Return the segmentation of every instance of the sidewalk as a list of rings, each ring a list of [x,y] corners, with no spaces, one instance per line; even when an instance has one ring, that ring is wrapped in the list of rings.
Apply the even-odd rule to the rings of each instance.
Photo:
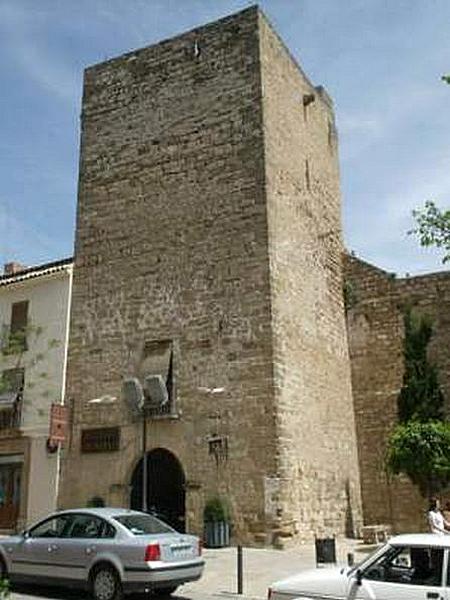
[[[315,568],[315,549],[313,544],[299,546],[293,549],[283,550],[243,548],[243,597],[262,599],[267,597],[267,589],[271,583],[310,568]],[[237,577],[236,573],[237,553],[235,546],[221,549],[204,549],[204,557],[206,562],[204,575],[201,580],[182,586],[177,592],[177,596],[216,595],[226,597],[237,595]],[[339,539],[336,543],[338,565],[347,565],[347,553],[352,552],[355,556],[355,562],[362,560],[375,546],[362,545],[361,540]],[[325,570],[329,566],[319,566]]]

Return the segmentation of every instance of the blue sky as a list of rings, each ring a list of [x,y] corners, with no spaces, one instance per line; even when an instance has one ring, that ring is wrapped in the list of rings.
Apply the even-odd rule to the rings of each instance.
[[[450,205],[450,87],[440,82],[440,74],[450,72],[450,0],[261,0],[260,5],[315,84],[323,84],[334,99],[339,132],[345,242],[359,256],[399,275],[442,270],[438,253],[418,248],[417,241],[405,234],[412,224],[411,209],[433,198],[443,207]],[[0,263],[15,259],[30,265],[72,255],[78,167],[79,119],[83,69],[87,66],[174,35],[254,4],[243,0],[38,0],[0,0]]]

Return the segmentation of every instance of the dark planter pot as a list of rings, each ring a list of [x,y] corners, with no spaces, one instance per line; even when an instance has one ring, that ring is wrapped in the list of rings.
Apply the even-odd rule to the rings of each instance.
[[[220,521],[210,521],[204,523],[204,542],[206,547],[211,548],[219,548],[229,546],[230,534],[230,525],[228,522]]]

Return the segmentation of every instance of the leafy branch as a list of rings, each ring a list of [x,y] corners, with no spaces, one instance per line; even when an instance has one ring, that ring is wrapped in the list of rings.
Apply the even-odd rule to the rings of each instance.
[[[0,327],[0,393],[11,392],[20,394],[21,400],[23,389],[18,385],[23,386],[23,376],[19,385],[20,371],[26,372],[27,382],[27,389],[39,388],[39,396],[48,399],[51,395],[51,389],[42,389],[45,384],[51,386],[48,373],[45,368],[45,363],[48,353],[60,345],[60,341],[56,339],[42,339],[44,335],[44,327],[30,324],[17,331],[11,332],[7,326]],[[43,409],[37,408],[37,415],[43,416]]]
[[[416,221],[416,226],[407,234],[414,234],[418,236],[420,244],[424,247],[435,247],[444,249],[443,263],[450,261],[450,210],[441,210],[433,201],[429,200],[425,204],[424,208],[413,210],[413,216]]]
[[[389,440],[387,454],[389,470],[394,474],[405,473],[414,484],[418,485],[420,491],[423,496],[430,495],[450,485],[450,428],[449,423],[438,421],[430,421],[425,423],[417,421],[410,421],[396,427]]]

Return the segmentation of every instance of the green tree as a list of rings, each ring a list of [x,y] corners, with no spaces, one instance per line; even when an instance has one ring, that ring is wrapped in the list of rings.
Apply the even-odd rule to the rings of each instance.
[[[442,261],[444,263],[450,261],[450,210],[441,210],[433,201],[428,200],[423,208],[414,210],[412,214],[416,222],[416,227],[407,233],[417,235],[420,243],[423,247],[434,247],[443,249],[444,253]]]
[[[389,440],[387,450],[387,466],[389,471],[395,474],[404,473],[418,486],[422,496],[429,496],[450,485],[450,423],[441,421],[432,421],[426,422],[410,421],[406,423],[397,425]]]
[[[398,398],[398,423],[389,437],[386,456],[386,466],[388,471],[394,474],[402,473],[408,476],[412,482],[418,486],[422,495],[435,493],[449,485],[450,481],[450,423],[444,419],[444,398],[439,385],[437,367],[429,362],[427,352],[433,329],[432,319],[408,307],[404,311],[404,352],[405,369],[402,388]]]
[[[430,363],[427,356],[427,350],[433,331],[432,320],[426,315],[421,315],[410,307],[406,307],[404,314],[404,347],[403,351],[405,368],[403,379],[403,383],[398,400],[398,415],[400,423],[406,423],[411,420],[426,422],[432,420],[442,420],[444,399],[438,380],[438,374],[436,366]]]

